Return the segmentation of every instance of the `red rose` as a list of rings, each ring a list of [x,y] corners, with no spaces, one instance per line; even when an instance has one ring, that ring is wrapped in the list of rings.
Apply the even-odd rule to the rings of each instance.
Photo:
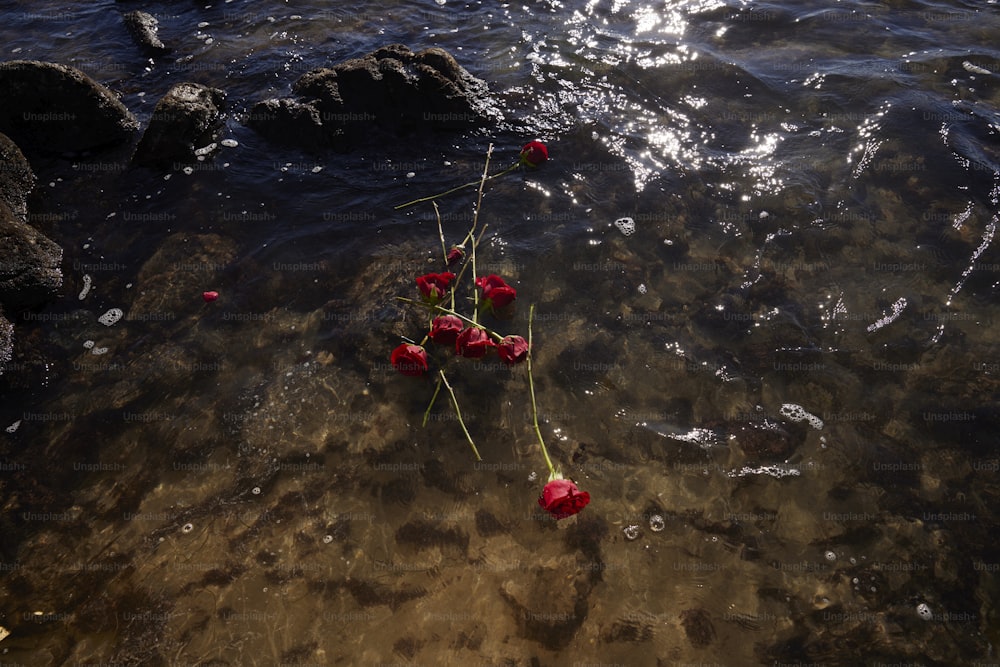
[[[437,302],[444,297],[451,282],[456,276],[450,272],[444,272],[438,274],[430,273],[416,278],[417,285],[426,300],[433,304]]]
[[[468,327],[459,334],[456,340],[456,354],[469,358],[481,358],[487,354],[495,345],[488,334],[483,330],[477,327]]]
[[[541,141],[532,141],[522,147],[520,154],[520,162],[531,167],[537,167],[548,159],[548,153],[547,148]]]
[[[448,267],[453,266],[463,260],[465,256],[464,250],[458,246],[453,246],[448,252],[446,256],[446,263]]]
[[[538,504],[558,520],[579,513],[590,501],[590,496],[588,492],[581,492],[572,480],[565,479],[555,479],[546,484],[541,495],[538,500]]]
[[[420,376],[425,374],[428,370],[428,365],[426,352],[424,348],[418,345],[403,343],[396,347],[391,354],[391,364],[402,374],[408,376]]]
[[[505,337],[497,346],[498,357],[504,362],[511,365],[517,364],[525,360],[529,349],[527,341],[523,337],[516,335],[510,335]]]
[[[513,303],[516,297],[516,290],[512,287],[506,284],[502,278],[494,274],[487,276],[476,279],[476,285],[482,289],[484,302],[484,306],[494,311],[500,310]]]
[[[428,335],[434,342],[439,344],[450,345],[454,344],[464,325],[461,319],[453,315],[442,315],[433,319],[431,329]]]

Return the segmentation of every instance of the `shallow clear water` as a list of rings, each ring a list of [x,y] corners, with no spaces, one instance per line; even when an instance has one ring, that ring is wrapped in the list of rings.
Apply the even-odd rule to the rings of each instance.
[[[17,319],[18,354],[0,378],[3,531],[0,663],[32,665],[273,665],[450,664],[499,665],[994,664],[997,660],[998,371],[998,78],[994,3],[805,4],[641,3],[377,3],[347,9],[333,3],[148,3],[174,56],[150,63],[131,44],[118,14],[133,3],[3,5],[3,56],[74,64],[112,88],[141,120],[172,84],[190,79],[228,92],[228,147],[190,174],[126,169],[126,152],[35,162],[40,184],[31,202],[34,223],[65,248],[63,298]],[[533,433],[525,370],[451,359],[446,367],[484,461],[475,463],[453,414],[440,398],[426,428],[419,425],[434,384],[396,375],[387,358],[402,336],[420,339],[421,321],[394,296],[414,296],[414,275],[438,268],[439,236],[431,206],[395,211],[393,205],[477,178],[490,143],[497,171],[532,137],[546,141],[552,159],[537,171],[512,173],[488,185],[479,222],[489,225],[478,255],[481,270],[502,273],[519,291],[515,319],[492,323],[504,333],[526,333],[527,305],[535,303],[535,374],[543,434],[558,465],[594,498],[579,516],[556,523],[538,514],[544,464]],[[285,95],[301,73],[394,42],[447,48],[503,102],[508,117],[496,131],[364,142],[348,152],[315,154],[272,145],[242,125],[241,116],[260,98]],[[471,224],[472,191],[440,200],[445,235],[457,243]],[[96,319],[115,306],[126,316],[109,328]]]

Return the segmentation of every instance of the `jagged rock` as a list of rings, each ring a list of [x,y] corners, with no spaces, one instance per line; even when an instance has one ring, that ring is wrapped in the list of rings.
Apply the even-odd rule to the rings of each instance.
[[[17,145],[4,135],[0,133],[0,302],[8,311],[38,305],[55,294],[62,284],[61,262],[62,248],[28,224],[26,200],[36,181],[33,171]],[[4,361],[0,344],[0,363]],[[0,330],[0,343],[5,339]]]
[[[161,55],[172,51],[158,38],[158,21],[154,16],[139,10],[134,10],[123,15],[123,20],[133,40],[149,54]]]
[[[312,105],[292,99],[266,99],[255,105],[247,122],[266,138],[284,143],[298,143],[305,146],[329,144],[335,136],[342,134],[342,129],[334,127],[325,127],[317,108]]]
[[[374,128],[395,132],[425,128],[455,128],[476,127],[503,118],[490,96],[486,84],[468,73],[447,51],[434,47],[415,53],[403,45],[392,43],[360,58],[351,59],[332,67],[313,70],[302,76],[292,87],[298,99],[265,100],[255,105],[247,122],[264,136],[287,143],[314,146],[318,137],[323,145],[337,145],[355,134],[356,127],[364,134]]]
[[[110,90],[75,68],[52,63],[21,60],[0,63],[0,96],[4,101],[0,108],[0,131],[6,133],[24,149],[54,152],[78,152],[126,142],[138,127],[136,119]]]
[[[133,163],[144,165],[163,165],[173,162],[193,162],[196,158],[195,151],[214,143],[221,120],[221,112],[226,94],[221,90],[194,83],[186,82],[174,85],[157,104],[149,124],[142,137],[133,156]]]
[[[0,132],[0,200],[6,203],[14,215],[23,220],[27,220],[27,197],[36,184],[36,178],[27,160],[19,148],[9,137]]]

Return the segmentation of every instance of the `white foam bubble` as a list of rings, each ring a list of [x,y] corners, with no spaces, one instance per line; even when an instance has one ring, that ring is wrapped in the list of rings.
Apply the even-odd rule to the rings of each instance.
[[[13,433],[17,431],[21,423],[21,420],[17,420],[10,425],[5,429],[7,433]]]
[[[98,318],[98,321],[102,324],[109,327],[121,320],[124,314],[122,310],[118,308],[112,308]]]
[[[635,232],[636,228],[634,220],[628,216],[615,220],[614,225],[626,237],[630,236]]]
[[[83,276],[82,280],[83,282],[83,286],[78,296],[78,300],[83,300],[88,294],[91,288],[92,284],[92,279],[89,274]]]
[[[824,426],[824,422],[818,417],[808,412],[800,405],[790,403],[782,404],[780,412],[783,416],[796,422],[807,421],[811,426],[817,430],[821,430]]]

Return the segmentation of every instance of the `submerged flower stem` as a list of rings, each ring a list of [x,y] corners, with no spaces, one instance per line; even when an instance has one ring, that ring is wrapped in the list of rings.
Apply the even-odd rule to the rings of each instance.
[[[487,175],[491,156],[494,144],[490,143],[488,147],[482,176],[480,180],[478,192],[470,234],[474,232],[478,224],[478,219],[481,207],[484,186],[487,179]],[[477,277],[476,262],[478,239],[477,242],[473,243],[471,253],[472,279],[475,285]],[[474,300],[473,317],[474,322],[478,322],[478,310],[479,303],[478,292],[474,290],[473,295]]]
[[[521,162],[518,162],[504,170],[490,176],[485,176],[485,172],[483,178],[472,181],[440,193],[420,198],[395,206],[394,210],[402,209],[426,201],[432,201],[436,199],[469,187],[477,185],[481,187],[484,182],[504,175],[521,166]]]
[[[448,263],[448,252],[442,226],[439,208],[436,202],[432,202],[434,207],[443,256],[443,260],[446,266]],[[454,280],[450,287],[450,296],[451,308],[455,309],[455,294],[456,286],[458,281]]]
[[[422,427],[426,427],[429,417],[432,408],[440,391],[442,384],[443,373],[442,376],[438,379],[435,390],[424,414],[422,425]]]
[[[447,389],[450,395],[458,420],[475,456],[477,461],[482,461],[481,457],[473,440],[467,429],[461,414],[457,399],[452,388],[447,380],[443,370],[439,370],[439,376],[444,385]]]
[[[533,381],[532,366],[533,349],[532,340],[532,324],[534,308],[534,303],[529,307],[528,328],[528,351],[526,360],[533,417],[533,425],[537,437],[550,474],[550,480],[556,477],[557,473],[551,461],[540,430],[538,419],[538,413]]]

